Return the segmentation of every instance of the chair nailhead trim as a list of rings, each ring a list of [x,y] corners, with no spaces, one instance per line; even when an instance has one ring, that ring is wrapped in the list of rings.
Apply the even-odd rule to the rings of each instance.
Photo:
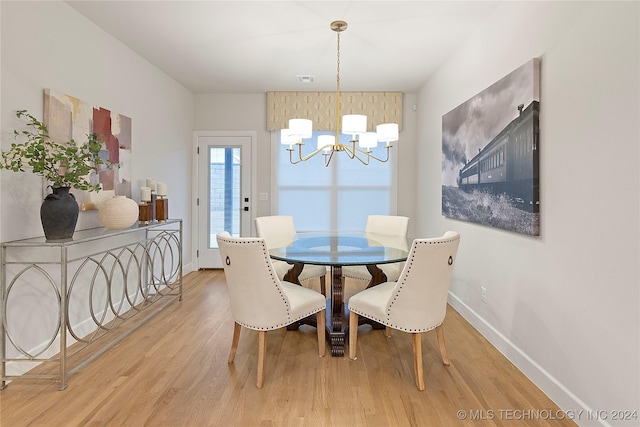
[[[426,332],[440,325],[436,325],[430,328],[422,330],[423,329],[407,329],[392,325],[388,320],[389,314],[392,310],[398,295],[402,290],[408,276],[415,261],[415,254],[412,253],[411,259],[407,261],[405,267],[406,271],[404,275],[401,274],[404,278],[403,282],[399,284],[393,296],[393,300],[389,304],[387,312],[387,320],[375,319],[371,319],[373,320],[395,329],[410,332]],[[414,240],[415,246],[419,245],[444,244],[459,240],[459,236],[454,237],[456,238],[436,241],[426,240]],[[447,263],[450,267],[453,267],[453,256],[449,255]],[[351,310],[353,311],[357,313],[357,311]]]
[[[275,274],[271,263],[271,259],[268,255],[268,251],[264,239],[246,240],[230,240],[222,238],[220,239],[230,244],[261,244],[265,258],[265,261],[268,265],[273,285],[277,287],[278,292],[282,299],[285,303],[288,317],[287,322],[278,324],[271,327],[266,328],[239,322],[240,325],[249,329],[261,331],[275,330],[289,325],[297,321],[310,316],[326,308],[324,304],[316,309],[310,311],[295,318],[291,318],[291,308],[283,292],[281,286],[279,286],[280,281]],[[227,265],[231,264],[231,259],[227,256]]]

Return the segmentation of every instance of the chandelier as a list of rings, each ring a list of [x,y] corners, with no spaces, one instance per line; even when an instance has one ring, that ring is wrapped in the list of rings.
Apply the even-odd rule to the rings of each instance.
[[[281,143],[288,146],[289,155],[291,164],[297,164],[308,160],[318,154],[323,153],[325,166],[329,165],[334,153],[343,152],[351,159],[356,159],[365,165],[369,164],[372,159],[381,162],[387,162],[389,158],[389,152],[392,147],[390,143],[399,140],[398,124],[394,123],[376,125],[376,132],[367,132],[367,116],[355,114],[340,116],[341,109],[340,72],[340,33],[348,28],[345,21],[338,20],[331,23],[330,28],[337,33],[337,75],[336,106],[335,110],[336,116],[335,135],[319,135],[317,141],[317,150],[303,156],[303,139],[312,138],[312,121],[308,119],[291,119],[288,123],[288,129],[281,129]],[[386,154],[384,158],[375,156],[371,149],[377,147],[378,142],[385,143]],[[340,132],[351,136],[347,144],[340,143]],[[297,156],[293,153],[297,152]]]

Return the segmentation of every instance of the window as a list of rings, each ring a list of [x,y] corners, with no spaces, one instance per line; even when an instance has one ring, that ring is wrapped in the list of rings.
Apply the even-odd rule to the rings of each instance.
[[[344,152],[335,152],[329,166],[325,168],[323,155],[319,154],[305,162],[294,165],[290,164],[289,153],[279,141],[279,132],[274,132],[274,173],[273,192],[275,213],[282,215],[293,215],[297,230],[301,231],[320,230],[363,230],[369,214],[395,215],[395,191],[393,187],[395,180],[395,161],[397,154],[397,148],[392,148],[389,161],[384,163],[373,160],[366,166],[355,159],[350,159]],[[304,141],[303,154],[315,151],[317,136],[334,133],[316,131],[312,138]],[[386,150],[380,145],[372,150],[375,156],[383,158],[386,156]],[[350,137],[341,135],[341,142],[346,144]],[[293,154],[297,157],[297,147],[293,146],[295,150]]]

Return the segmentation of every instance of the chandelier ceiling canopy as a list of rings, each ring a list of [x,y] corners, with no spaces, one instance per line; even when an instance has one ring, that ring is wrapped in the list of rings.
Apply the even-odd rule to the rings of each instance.
[[[337,35],[337,70],[336,103],[336,118],[335,135],[320,135],[317,140],[317,149],[303,156],[302,148],[304,144],[301,140],[312,138],[312,120],[298,118],[289,120],[287,129],[282,129],[280,137],[281,143],[288,146],[287,150],[290,155],[290,163],[296,164],[306,161],[320,153],[324,156],[325,166],[329,165],[334,153],[343,152],[351,159],[356,159],[365,165],[369,164],[372,159],[381,162],[388,161],[392,142],[399,141],[399,128],[397,123],[380,124],[376,126],[376,132],[367,132],[367,115],[352,114],[341,116],[340,63],[340,33],[347,29],[347,22],[340,20],[331,22],[330,27]],[[371,149],[377,147],[378,142],[383,142],[386,153],[384,158],[375,156]],[[340,140],[340,133],[351,136],[348,143],[343,144]],[[298,155],[294,156],[296,150]]]

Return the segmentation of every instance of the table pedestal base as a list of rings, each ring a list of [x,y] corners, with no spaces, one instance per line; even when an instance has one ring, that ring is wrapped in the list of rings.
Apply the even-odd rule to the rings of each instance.
[[[331,355],[334,357],[344,357],[345,351],[345,345],[348,337],[349,313],[348,307],[344,299],[344,294],[342,272],[342,266],[331,266],[331,295],[327,303],[327,332],[329,336],[331,348]],[[372,278],[367,288],[386,282],[387,278],[383,271],[375,265],[367,265],[367,268],[371,274]],[[290,270],[284,275],[284,280],[294,283],[300,284],[298,277],[303,268],[303,264],[294,264]],[[300,326],[304,324],[318,327],[315,315],[288,326],[287,330],[295,330]],[[385,327],[361,316],[359,324],[371,324],[373,328],[378,329]]]

